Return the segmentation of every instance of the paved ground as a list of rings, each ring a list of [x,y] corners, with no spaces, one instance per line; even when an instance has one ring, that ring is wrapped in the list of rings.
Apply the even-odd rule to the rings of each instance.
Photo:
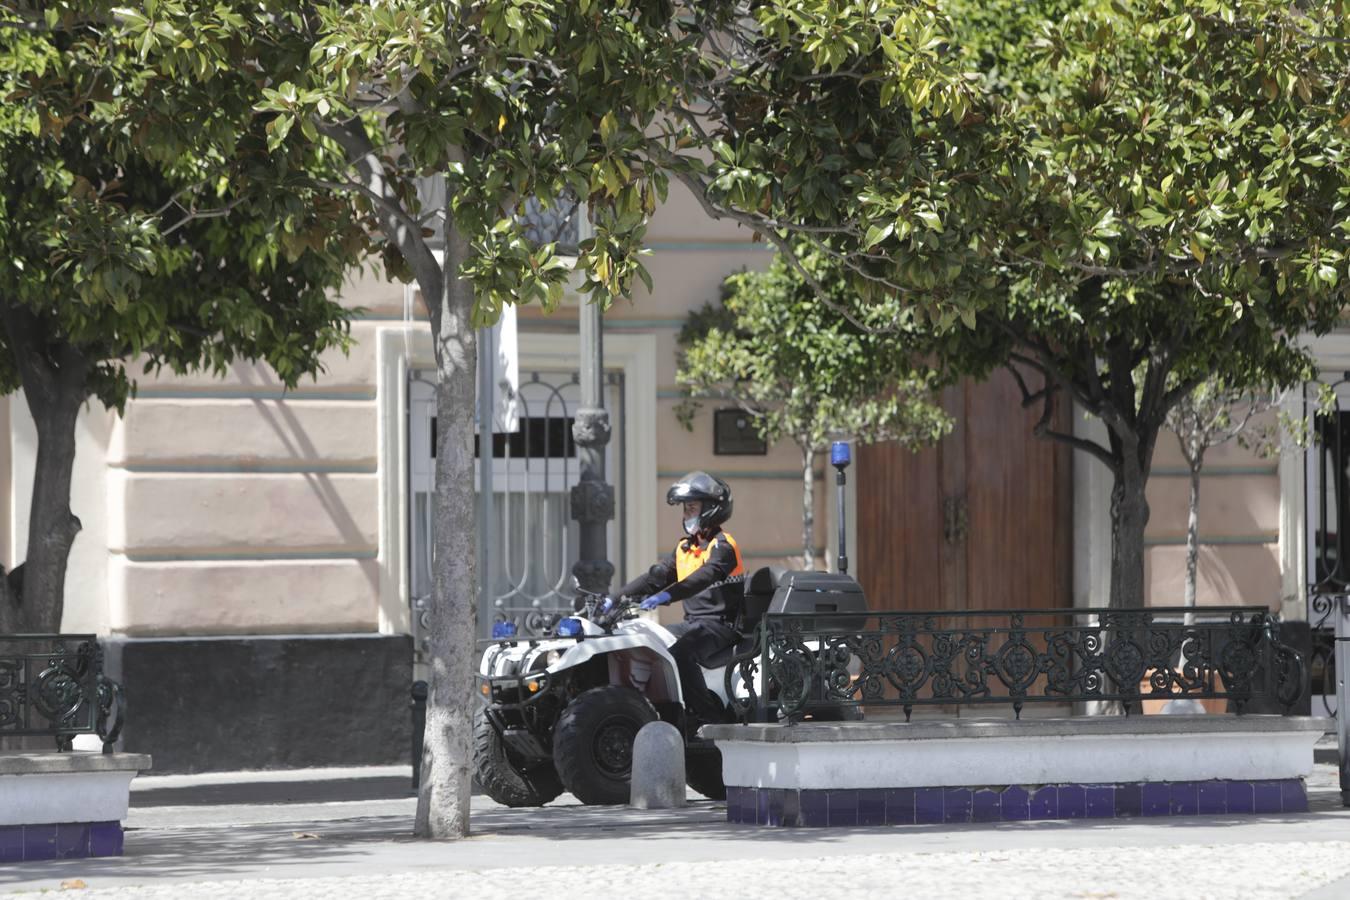
[[[0,893],[60,891],[63,883],[87,898],[259,898],[364,897],[376,900],[414,895],[516,900],[525,893],[553,898],[612,895],[623,898],[816,897],[852,893],[847,881],[876,896],[939,897],[992,893],[1009,897],[1155,897],[1164,892],[1188,897],[1350,897],[1350,811],[1340,808],[1333,767],[1321,764],[1311,783],[1314,812],[1301,816],[1242,817],[825,830],[784,830],[726,825],[723,805],[699,800],[682,810],[645,812],[581,807],[565,797],[543,810],[510,810],[475,796],[473,838],[439,845],[409,838],[413,805],[406,768],[138,778],[123,859],[21,864],[0,869]]]

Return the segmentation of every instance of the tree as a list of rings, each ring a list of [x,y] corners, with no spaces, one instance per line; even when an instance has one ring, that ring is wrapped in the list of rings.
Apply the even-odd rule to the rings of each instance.
[[[895,353],[889,337],[834,314],[834,309],[848,306],[849,284],[832,271],[819,251],[805,251],[796,262],[834,292],[828,306],[790,263],[777,255],[766,272],[742,272],[725,279],[721,307],[709,305],[691,314],[679,337],[681,352],[677,380],[689,398],[676,409],[684,426],[690,429],[701,398],[727,398],[747,412],[764,441],[792,440],[801,454],[803,485],[803,564],[808,570],[815,567],[814,496],[815,459],[836,438],[847,434],[865,443],[894,439],[913,446],[935,441],[951,428],[943,409],[931,402],[931,375],[921,375]]]
[[[318,369],[320,353],[347,341],[346,313],[331,296],[367,243],[351,205],[312,188],[307,179],[333,171],[333,155],[318,147],[270,148],[251,107],[262,99],[251,75],[206,59],[200,69],[164,69],[98,8],[0,3],[0,213],[0,390],[22,389],[39,437],[26,559],[0,580],[0,633],[60,631],[67,558],[81,524],[69,507],[77,414],[91,398],[120,412],[134,388],[133,364],[146,370],[222,369],[235,358],[266,361],[288,386]],[[198,54],[207,59],[221,36],[206,29],[194,34]]]
[[[1299,343],[1300,334],[1327,332],[1345,305],[1350,252],[1343,210],[1350,187],[1350,118],[1345,117],[1350,29],[1338,3],[1306,8],[1262,0],[1128,0],[1116,3],[950,3],[958,45],[978,68],[991,99],[987,187],[993,200],[980,235],[989,257],[965,325],[933,334],[932,353],[950,370],[980,375],[1004,365],[1019,379],[1025,404],[1044,408],[1038,431],[1099,459],[1113,473],[1111,606],[1138,607],[1144,598],[1144,530],[1150,516],[1145,491],[1157,438],[1169,411],[1208,378],[1242,389],[1291,386],[1313,377],[1313,360]],[[1106,441],[1052,431],[1052,408],[1059,399],[1070,399],[1106,425]],[[903,301],[892,299],[897,315],[907,312]],[[894,251],[892,235],[878,249]]]
[[[1198,536],[1201,477],[1205,454],[1210,449],[1235,440],[1241,445],[1262,454],[1282,451],[1282,437],[1288,435],[1301,444],[1307,431],[1304,422],[1287,418],[1281,411],[1289,392],[1235,389],[1218,380],[1210,379],[1200,384],[1168,411],[1165,426],[1176,435],[1189,475],[1189,492],[1186,569],[1184,605],[1190,609],[1196,606],[1199,542]],[[1273,413],[1279,418],[1275,423],[1264,422],[1263,418]],[[1187,625],[1194,618],[1188,612]]]
[[[429,637],[431,685],[416,832],[446,839],[467,834],[475,588],[472,484],[475,326],[491,323],[504,303],[558,304],[570,280],[593,302],[608,303],[648,277],[638,258],[647,221],[673,177],[689,188],[710,214],[742,221],[782,247],[793,230],[830,243],[834,257],[872,285],[932,285],[974,251],[935,232],[921,252],[899,260],[864,249],[878,189],[903,182],[926,214],[957,209],[977,193],[944,175],[968,162],[959,139],[974,99],[944,46],[942,21],[925,3],[796,1],[691,3],[578,0],[492,0],[476,3],[376,0],[366,3],[219,0],[205,11],[179,0],[161,0],[122,23],[132,38],[171,67],[199,66],[194,30],[209,26],[232,36],[228,59],[256,77],[266,98],[255,106],[273,149],[294,146],[342,152],[349,167],[339,175],[311,182],[360,203],[391,275],[416,282],[429,311],[437,369],[436,557]],[[530,197],[548,206],[582,200],[592,231],[573,261],[559,257],[555,243],[531,239],[519,213]],[[425,175],[444,179],[445,207],[424,210],[414,186]],[[445,248],[438,256],[429,239],[439,231]]]

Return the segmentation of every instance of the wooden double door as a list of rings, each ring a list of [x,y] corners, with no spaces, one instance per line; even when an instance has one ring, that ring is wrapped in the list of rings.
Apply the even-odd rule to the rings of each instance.
[[[943,405],[954,419],[953,431],[937,445],[915,452],[893,442],[858,449],[856,569],[872,610],[1058,609],[1072,606],[1072,451],[1064,443],[1034,436],[1041,407],[1025,410],[1013,376],[1001,370],[984,383],[968,380],[943,392]],[[1060,403],[1052,426],[1059,431],[1072,429],[1068,403]]]

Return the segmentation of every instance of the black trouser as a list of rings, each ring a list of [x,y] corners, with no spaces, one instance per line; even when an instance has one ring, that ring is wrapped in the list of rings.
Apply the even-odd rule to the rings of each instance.
[[[701,663],[717,652],[736,643],[740,635],[722,619],[699,617],[669,626],[669,630],[678,638],[670,649],[676,661],[686,706],[693,716],[707,723],[718,722],[723,718],[724,710],[718,697],[707,688]]]

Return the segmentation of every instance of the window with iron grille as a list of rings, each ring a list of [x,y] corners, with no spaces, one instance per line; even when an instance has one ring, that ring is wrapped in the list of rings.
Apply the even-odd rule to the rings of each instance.
[[[572,610],[571,566],[576,559],[580,533],[570,511],[570,490],[580,480],[572,426],[581,391],[577,372],[522,371],[515,431],[492,434],[493,516],[488,581],[491,599],[478,607],[479,637],[489,637],[494,620],[513,621],[521,634],[537,634],[552,617]],[[435,412],[434,374],[413,372],[409,380],[409,580],[415,638],[420,651],[428,627],[422,618],[433,583],[435,462],[438,424]],[[624,506],[623,373],[608,372],[605,400],[614,424],[614,437],[606,448],[606,469],[616,490],[616,517],[610,524],[608,542],[612,559],[626,559]],[[481,441],[474,435],[475,470],[483,464]]]
[[[719,455],[767,455],[767,443],[759,434],[752,415],[736,408],[719,409],[714,412],[714,454]]]

